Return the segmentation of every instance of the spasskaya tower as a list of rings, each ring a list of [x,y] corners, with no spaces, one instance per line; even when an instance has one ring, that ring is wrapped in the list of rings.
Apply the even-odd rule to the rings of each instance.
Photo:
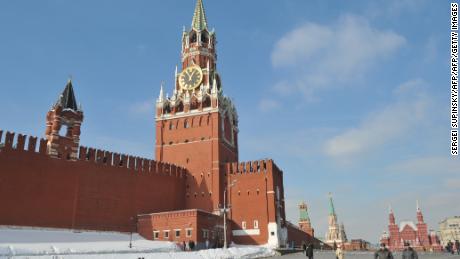
[[[156,141],[155,148],[156,160],[176,164],[187,168],[189,172],[186,181],[186,208],[197,208],[216,213],[223,202],[223,191],[226,184],[225,163],[232,162],[238,162],[238,119],[236,110],[230,99],[223,95],[222,81],[217,70],[216,37],[214,30],[209,30],[202,0],[198,0],[194,12],[191,28],[182,32],[181,72],[176,68],[174,85],[172,95],[165,94],[165,90],[161,84],[160,94],[156,102]]]

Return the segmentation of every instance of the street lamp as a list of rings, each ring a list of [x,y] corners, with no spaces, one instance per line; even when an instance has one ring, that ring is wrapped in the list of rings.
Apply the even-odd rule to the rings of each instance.
[[[224,247],[225,249],[228,247],[227,242],[227,235],[226,216],[227,212],[229,209],[227,206],[226,201],[226,197],[227,187],[231,187],[235,185],[237,181],[235,180],[233,180],[232,183],[227,186],[225,186],[224,190],[223,205],[223,209],[221,209],[224,215]]]

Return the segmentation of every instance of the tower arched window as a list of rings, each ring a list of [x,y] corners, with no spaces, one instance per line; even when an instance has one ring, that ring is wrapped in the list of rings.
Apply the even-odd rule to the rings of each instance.
[[[184,128],[190,128],[190,124],[187,118],[184,122]]]
[[[209,40],[209,36],[207,32],[203,32],[201,35],[201,42],[205,44],[207,44]]]
[[[176,110],[176,112],[183,112],[184,110],[184,106],[182,102],[181,102],[177,105]]]
[[[196,43],[197,41],[197,33],[194,31],[192,31],[190,37],[190,43]]]
[[[202,107],[205,108],[206,108],[211,106],[211,101],[208,95],[204,100],[203,103]]]
[[[169,114],[171,111],[171,109],[169,105],[166,105],[163,110],[164,115],[165,114]]]

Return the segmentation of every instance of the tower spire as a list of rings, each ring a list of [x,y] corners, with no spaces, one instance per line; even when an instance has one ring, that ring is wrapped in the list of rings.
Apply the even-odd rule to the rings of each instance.
[[[192,28],[198,31],[202,31],[206,29],[207,29],[207,22],[204,8],[202,0],[197,0],[195,8],[194,15],[192,21]]]
[[[64,90],[57,100],[56,105],[60,105],[63,109],[70,109],[74,111],[75,111],[79,110],[77,104],[76,98],[75,97],[73,88],[72,84],[72,80],[69,76],[69,78]]]
[[[164,97],[163,82],[161,82],[160,89],[159,97],[158,98],[158,102],[160,102],[160,103],[164,101],[165,97]]]
[[[332,193],[330,191],[329,193],[329,214],[331,215],[335,215],[335,213],[336,215],[335,210],[332,197]]]

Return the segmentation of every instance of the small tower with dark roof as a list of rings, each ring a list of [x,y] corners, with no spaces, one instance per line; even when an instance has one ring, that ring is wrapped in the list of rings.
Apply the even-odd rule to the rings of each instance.
[[[56,102],[47,113],[46,133],[45,131],[47,142],[47,153],[52,157],[70,160],[76,160],[77,156],[80,137],[80,129],[83,118],[83,111],[77,105],[71,80],[69,79],[62,94],[61,93]]]

